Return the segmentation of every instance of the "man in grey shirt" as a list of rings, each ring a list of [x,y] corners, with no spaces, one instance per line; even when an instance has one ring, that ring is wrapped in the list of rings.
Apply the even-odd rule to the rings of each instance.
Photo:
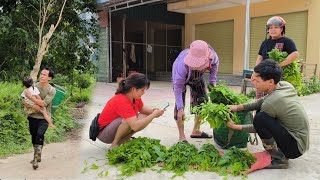
[[[294,159],[299,157],[309,149],[309,127],[308,118],[306,113],[293,86],[289,83],[284,81],[280,81],[282,74],[282,69],[274,60],[268,59],[263,61],[255,67],[251,80],[257,91],[263,92],[268,95],[249,103],[241,105],[230,105],[230,111],[249,111],[258,110],[251,125],[235,125],[232,120],[227,123],[227,126],[232,129],[245,131],[249,132],[256,131],[259,135],[262,141],[264,147],[270,154],[272,158],[272,164],[266,168],[273,168],[281,169],[288,168],[288,159]]]

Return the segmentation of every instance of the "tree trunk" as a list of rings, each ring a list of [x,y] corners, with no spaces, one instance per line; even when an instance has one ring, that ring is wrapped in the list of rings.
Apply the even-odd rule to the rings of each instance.
[[[30,77],[35,81],[37,80],[37,76],[40,70],[41,63],[44,57],[47,52],[48,51],[50,38],[51,38],[53,33],[55,30],[55,29],[54,25],[51,25],[51,26],[48,33],[42,38],[41,45],[39,46],[35,62],[35,66],[34,64],[33,69],[30,74]]]

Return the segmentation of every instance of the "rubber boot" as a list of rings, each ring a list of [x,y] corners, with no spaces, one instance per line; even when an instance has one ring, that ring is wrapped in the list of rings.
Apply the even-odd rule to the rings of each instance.
[[[42,145],[38,145],[36,144],[34,149],[35,149],[34,157],[32,165],[33,167],[33,169],[37,169],[39,166],[38,167],[38,162],[41,161],[41,157]]]
[[[272,159],[271,164],[272,165],[267,166],[266,169],[287,169],[288,167],[288,160],[280,149],[278,149],[275,141],[272,137],[271,139],[261,139],[263,144],[264,149],[270,153]]]
[[[36,148],[38,150],[34,151],[36,152],[36,157],[35,155],[37,162],[41,162],[41,157],[43,145],[37,145]]]
[[[32,164],[35,158],[36,151],[36,147],[37,146],[33,145],[34,153],[33,159],[29,162]]]
[[[33,145],[34,152],[34,156],[32,160],[29,162],[32,164],[35,158],[36,154],[36,152],[38,152],[37,161],[37,162],[41,162],[41,156],[43,145]],[[38,146],[40,146],[40,151],[38,150],[37,149]]]

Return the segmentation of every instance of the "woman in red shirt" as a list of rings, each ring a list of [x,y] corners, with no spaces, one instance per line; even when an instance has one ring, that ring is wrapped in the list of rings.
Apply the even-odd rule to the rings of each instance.
[[[111,143],[111,148],[116,147],[125,142],[129,140],[133,134],[143,129],[155,118],[159,117],[163,115],[164,111],[156,108],[152,108],[144,106],[141,97],[150,86],[150,82],[144,74],[138,73],[134,73],[119,82],[119,86],[115,94],[107,103],[100,115],[98,122],[100,126],[100,132],[98,136],[98,139],[103,142],[109,144]]]

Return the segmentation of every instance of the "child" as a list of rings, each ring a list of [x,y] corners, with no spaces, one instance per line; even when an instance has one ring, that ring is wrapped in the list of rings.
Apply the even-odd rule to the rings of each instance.
[[[33,82],[32,78],[28,77],[27,77],[23,79],[23,84],[26,88],[22,93],[21,95],[24,99],[27,104],[31,106],[36,104],[28,98],[26,96],[26,91],[28,91],[30,92],[33,97],[34,95],[37,99],[41,99],[40,95],[39,95],[40,93],[38,89],[38,88],[33,86]],[[52,123],[50,118],[45,108],[44,107],[39,111],[43,114],[44,118],[48,123],[50,128],[55,128],[54,124]],[[37,110],[30,107],[25,106],[24,110],[28,115],[37,112]]]

